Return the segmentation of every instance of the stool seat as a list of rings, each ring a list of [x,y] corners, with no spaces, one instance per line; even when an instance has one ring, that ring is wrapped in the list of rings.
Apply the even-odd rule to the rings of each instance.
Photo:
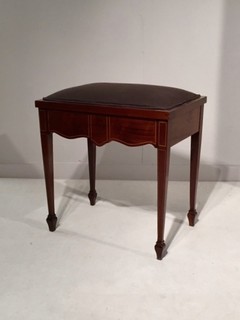
[[[190,207],[187,215],[190,226],[194,226],[197,217],[196,204],[196,198],[200,156],[204,104],[206,103],[206,97],[181,89],[164,86],[141,84],[115,83],[93,83],[61,90],[34,102],[39,111],[42,150],[48,205],[48,214],[47,221],[50,231],[55,231],[57,224],[57,217],[55,213],[54,198],[54,180],[53,133],[68,139],[87,138],[88,148],[89,175],[90,189],[88,195],[91,205],[95,205],[97,198],[95,182],[96,178],[96,146],[101,146],[112,141],[116,141],[131,147],[135,147],[150,144],[156,148],[157,152],[157,241],[155,247],[157,259],[161,260],[167,253],[164,237],[168,176],[169,172],[170,150],[172,146],[191,136],[190,175]]]
[[[181,105],[185,103],[196,99],[200,97],[200,95],[184,90],[176,88],[163,86],[140,84],[112,83],[93,83],[89,84],[73,87],[62,90],[43,98],[44,101],[69,102],[81,104],[91,104],[102,106],[122,106],[146,109],[168,110]]]

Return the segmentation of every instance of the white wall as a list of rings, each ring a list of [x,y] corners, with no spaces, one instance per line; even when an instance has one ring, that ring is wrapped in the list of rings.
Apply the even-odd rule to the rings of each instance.
[[[240,1],[233,0],[80,0],[0,0],[0,145],[0,177],[43,177],[37,110],[34,107],[34,100],[64,88],[91,82],[104,81],[145,83],[178,87],[208,96],[208,102],[205,109],[204,130],[202,153],[201,179],[205,180],[226,179],[231,180],[240,178],[239,117],[238,95],[240,79],[240,30]],[[143,179],[151,179],[155,177],[156,167],[156,150],[151,146],[131,148],[116,143],[112,143],[98,149],[98,178]],[[86,177],[87,173],[86,139],[66,140],[56,136],[54,141],[56,178]],[[170,179],[188,179],[189,151],[189,139],[172,148]]]

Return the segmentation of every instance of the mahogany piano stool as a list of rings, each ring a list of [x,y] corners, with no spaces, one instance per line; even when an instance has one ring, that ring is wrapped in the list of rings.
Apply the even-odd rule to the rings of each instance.
[[[164,240],[164,233],[168,179],[170,152],[172,146],[186,138],[191,136],[190,185],[190,208],[188,212],[189,225],[194,226],[197,214],[196,207],[196,195],[198,179],[203,117],[203,109],[206,102],[206,97],[184,90],[170,87],[140,84],[114,83],[92,83],[62,90],[35,102],[36,106],[39,110],[40,129],[47,198],[48,206],[48,214],[47,221],[50,231],[55,231],[57,223],[54,206],[53,142],[52,137],[53,132],[69,139],[84,137],[88,140],[88,151],[90,190],[88,195],[91,205],[95,205],[97,194],[95,187],[96,157],[96,146],[101,146],[111,141],[116,141],[129,146],[140,146],[151,143],[157,150],[157,241],[155,247],[157,259],[161,260],[166,255],[166,246]]]

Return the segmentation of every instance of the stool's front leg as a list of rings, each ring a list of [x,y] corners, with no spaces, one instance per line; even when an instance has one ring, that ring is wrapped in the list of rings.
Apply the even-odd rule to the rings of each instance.
[[[48,209],[48,214],[47,221],[49,228],[50,231],[55,231],[57,222],[57,218],[55,214],[54,203],[54,183],[53,162],[53,150],[52,133],[42,132],[41,133],[41,137],[42,151],[44,168],[45,180],[47,197]]]
[[[155,246],[155,250],[157,255],[157,259],[161,260],[165,256],[166,252],[164,237],[165,218],[166,210],[167,191],[168,183],[169,162],[170,156],[170,148],[169,147],[162,149],[158,148],[158,162],[157,173],[158,171],[157,177],[158,181],[157,200],[157,224],[158,236],[157,241]]]
[[[201,107],[199,131],[191,136],[191,145],[190,176],[190,208],[188,214],[189,225],[194,227],[196,216],[197,216],[196,205],[197,186],[198,182],[199,167],[200,159],[201,144],[202,134],[203,109],[203,106]]]
[[[97,196],[97,193],[95,188],[96,172],[96,146],[88,137],[88,152],[89,170],[90,189],[88,196],[90,201],[91,206],[92,205],[95,205]]]
[[[190,175],[190,208],[188,212],[188,217],[190,227],[195,225],[195,220],[197,215],[196,206],[196,202],[197,188],[198,180],[199,166],[200,158],[201,138],[201,132],[199,132],[191,136],[191,154]]]

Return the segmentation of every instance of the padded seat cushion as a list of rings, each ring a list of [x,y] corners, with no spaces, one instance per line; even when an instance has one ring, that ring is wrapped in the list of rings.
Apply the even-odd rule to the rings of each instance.
[[[62,90],[43,98],[42,100],[54,102],[67,102],[79,104],[106,106],[125,106],[127,107],[157,109],[163,110],[170,109],[196,99],[200,97],[200,95],[191,92],[176,88],[162,86],[139,84],[113,83],[93,83]]]

